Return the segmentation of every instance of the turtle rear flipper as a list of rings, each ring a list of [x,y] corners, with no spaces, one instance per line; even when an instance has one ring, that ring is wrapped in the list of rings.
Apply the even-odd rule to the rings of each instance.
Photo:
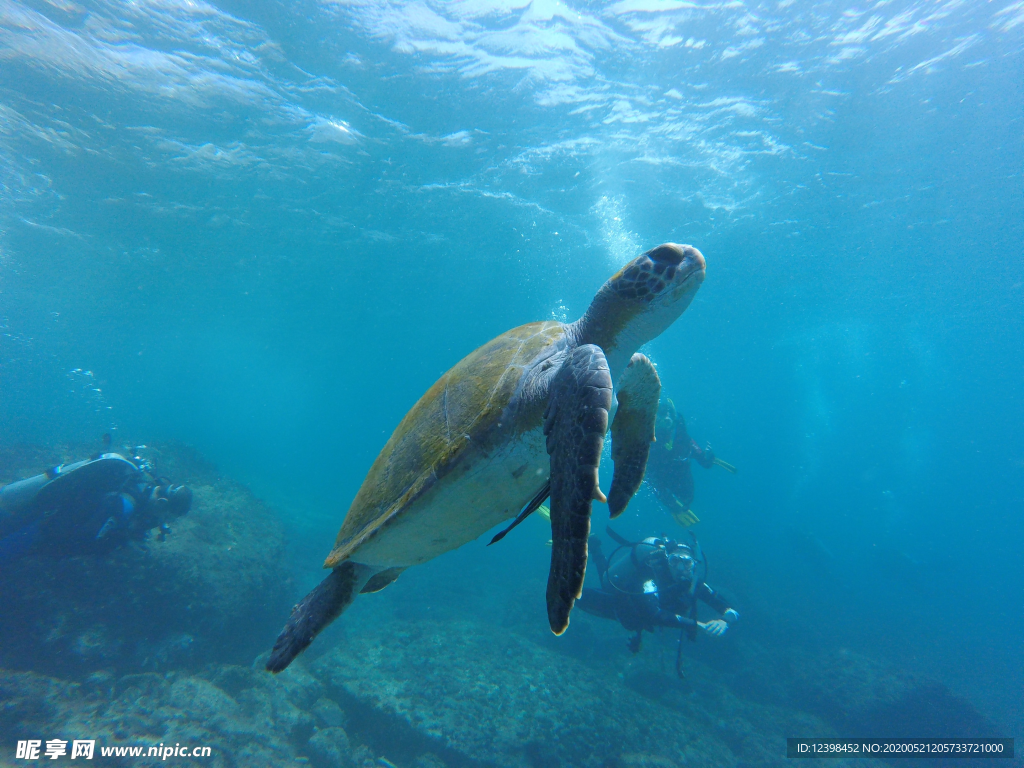
[[[611,428],[614,469],[613,480],[608,498],[611,519],[617,517],[625,508],[642,483],[651,445],[653,441],[661,387],[660,380],[653,365],[645,355],[635,353],[620,380],[617,395],[618,408]]]
[[[552,529],[552,554],[547,591],[547,604],[550,627],[555,634],[561,634],[567,628],[572,605],[581,593],[586,568],[592,499],[606,501],[598,485],[598,467],[608,424],[608,413],[612,403],[612,382],[608,365],[602,350],[597,345],[582,345],[574,350],[562,365],[550,387],[544,429],[550,462],[550,517]]]
[[[392,567],[378,573],[371,577],[361,589],[359,594],[368,594],[381,591],[395,581],[406,568],[400,567]]]
[[[333,569],[329,575],[294,607],[288,620],[277,639],[266,666],[267,670],[276,673],[285,669],[295,657],[304,651],[318,634],[339,616],[352,602],[361,589],[377,570],[351,561],[347,561]]]

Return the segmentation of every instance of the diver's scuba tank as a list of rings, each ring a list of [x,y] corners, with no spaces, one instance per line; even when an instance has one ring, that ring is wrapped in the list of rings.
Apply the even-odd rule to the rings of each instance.
[[[117,489],[140,471],[135,464],[119,454],[107,453],[94,458],[54,467],[45,472],[0,488],[0,539],[15,532],[32,522],[33,518],[47,512],[58,510],[66,504],[72,503],[91,488]]]
[[[40,489],[52,479],[45,472],[35,476],[14,482],[0,488],[0,539],[19,530],[31,521],[31,517],[36,513],[34,503]]]
[[[638,578],[647,578],[644,574],[653,572],[657,574],[666,561],[667,556],[681,549],[688,551],[694,559],[696,564],[703,566],[698,582],[698,574],[695,568],[691,586],[691,593],[706,575],[706,565],[699,545],[691,532],[691,544],[679,543],[665,535],[648,537],[638,542],[630,542],[608,527],[606,532],[619,545],[608,558],[606,567],[600,575],[602,586],[607,590],[629,594],[642,594],[642,584],[637,583]]]
[[[648,567],[650,559],[656,556],[661,549],[659,540],[653,536],[638,542],[624,542],[609,555],[607,568],[602,579],[603,586],[617,592],[631,594],[642,593],[642,588],[636,583],[638,575]]]

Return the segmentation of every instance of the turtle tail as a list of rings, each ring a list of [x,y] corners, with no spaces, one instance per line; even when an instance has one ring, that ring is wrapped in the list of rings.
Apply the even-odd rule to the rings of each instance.
[[[269,672],[277,673],[283,670],[311,644],[312,640],[350,605],[362,587],[374,573],[374,569],[347,560],[332,570],[326,578],[294,607],[286,624],[277,638],[266,667]]]

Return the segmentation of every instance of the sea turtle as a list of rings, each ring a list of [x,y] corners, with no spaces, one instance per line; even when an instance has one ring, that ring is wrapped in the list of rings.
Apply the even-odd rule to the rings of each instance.
[[[514,328],[475,350],[442,376],[405,415],[370,469],[349,510],[324,566],[332,572],[294,608],[271,653],[266,669],[280,672],[361,593],[380,591],[407,569],[473,540],[500,522],[516,517],[512,527],[549,498],[553,546],[547,591],[548,621],[555,634],[563,633],[584,579],[592,500],[608,501],[612,518],[621,513],[641,483],[654,430],[661,385],[653,366],[637,349],[663,332],[687,308],[705,276],[705,259],[694,246],[666,243],[639,256],[604,283],[582,318],[571,324],[545,320]],[[614,475],[607,500],[598,485],[598,466],[611,413]]]

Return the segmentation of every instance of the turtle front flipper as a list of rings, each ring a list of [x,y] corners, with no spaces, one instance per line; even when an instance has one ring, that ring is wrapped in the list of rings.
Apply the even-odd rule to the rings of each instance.
[[[562,634],[567,627],[572,606],[581,593],[586,568],[592,499],[606,500],[598,487],[598,469],[612,401],[612,380],[604,352],[597,345],[582,345],[571,352],[550,385],[544,428],[550,460],[550,516],[552,531],[552,554],[547,591],[547,605],[550,627],[555,634]]]
[[[616,396],[618,407],[611,429],[614,467],[613,481],[608,498],[611,519],[617,517],[626,507],[643,480],[651,444],[654,440],[655,428],[661,385],[658,375],[653,365],[646,356],[636,352],[622,375]]]
[[[377,570],[351,561],[347,561],[333,569],[331,573],[299,603],[294,607],[288,620],[276,641],[266,666],[267,670],[276,673],[283,670],[311,644],[312,640],[350,605],[363,586],[367,583]]]

